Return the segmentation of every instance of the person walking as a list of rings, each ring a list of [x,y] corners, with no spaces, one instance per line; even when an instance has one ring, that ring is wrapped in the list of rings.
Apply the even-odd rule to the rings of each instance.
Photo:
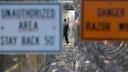
[[[64,38],[67,44],[69,43],[68,37],[68,33],[70,29],[69,30],[69,26],[67,20],[68,19],[64,19]]]

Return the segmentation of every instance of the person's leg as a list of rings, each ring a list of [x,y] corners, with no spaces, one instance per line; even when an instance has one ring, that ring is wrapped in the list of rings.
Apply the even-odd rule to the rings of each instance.
[[[69,35],[65,35],[65,40],[67,44],[69,43],[68,36]]]

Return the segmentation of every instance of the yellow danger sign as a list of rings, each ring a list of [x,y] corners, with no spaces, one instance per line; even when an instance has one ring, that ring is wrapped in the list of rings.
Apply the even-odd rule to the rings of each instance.
[[[82,10],[82,14],[81,17],[82,15],[81,26],[81,35],[82,39],[87,40],[106,40],[104,39],[113,40],[121,40],[128,39],[128,1],[114,0],[109,1],[111,0],[83,0],[81,10]]]

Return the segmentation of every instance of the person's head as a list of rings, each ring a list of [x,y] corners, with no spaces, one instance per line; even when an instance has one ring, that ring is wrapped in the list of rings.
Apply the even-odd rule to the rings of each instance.
[[[68,21],[66,20],[68,19],[64,19],[64,22]]]

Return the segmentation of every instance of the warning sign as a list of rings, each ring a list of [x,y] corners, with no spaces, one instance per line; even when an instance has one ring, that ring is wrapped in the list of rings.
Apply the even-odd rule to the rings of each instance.
[[[0,54],[6,54],[11,53],[15,54],[20,53],[24,54],[29,53],[61,53],[62,49],[62,23],[62,8],[61,4],[57,3],[0,3]]]
[[[82,13],[81,30],[81,35],[82,39],[89,40],[102,40],[106,39],[111,40],[109,39],[114,40],[121,40],[128,39],[128,1],[118,1],[112,0],[114,1],[110,0],[112,1],[102,0],[98,1],[94,0],[83,0],[82,5]]]

